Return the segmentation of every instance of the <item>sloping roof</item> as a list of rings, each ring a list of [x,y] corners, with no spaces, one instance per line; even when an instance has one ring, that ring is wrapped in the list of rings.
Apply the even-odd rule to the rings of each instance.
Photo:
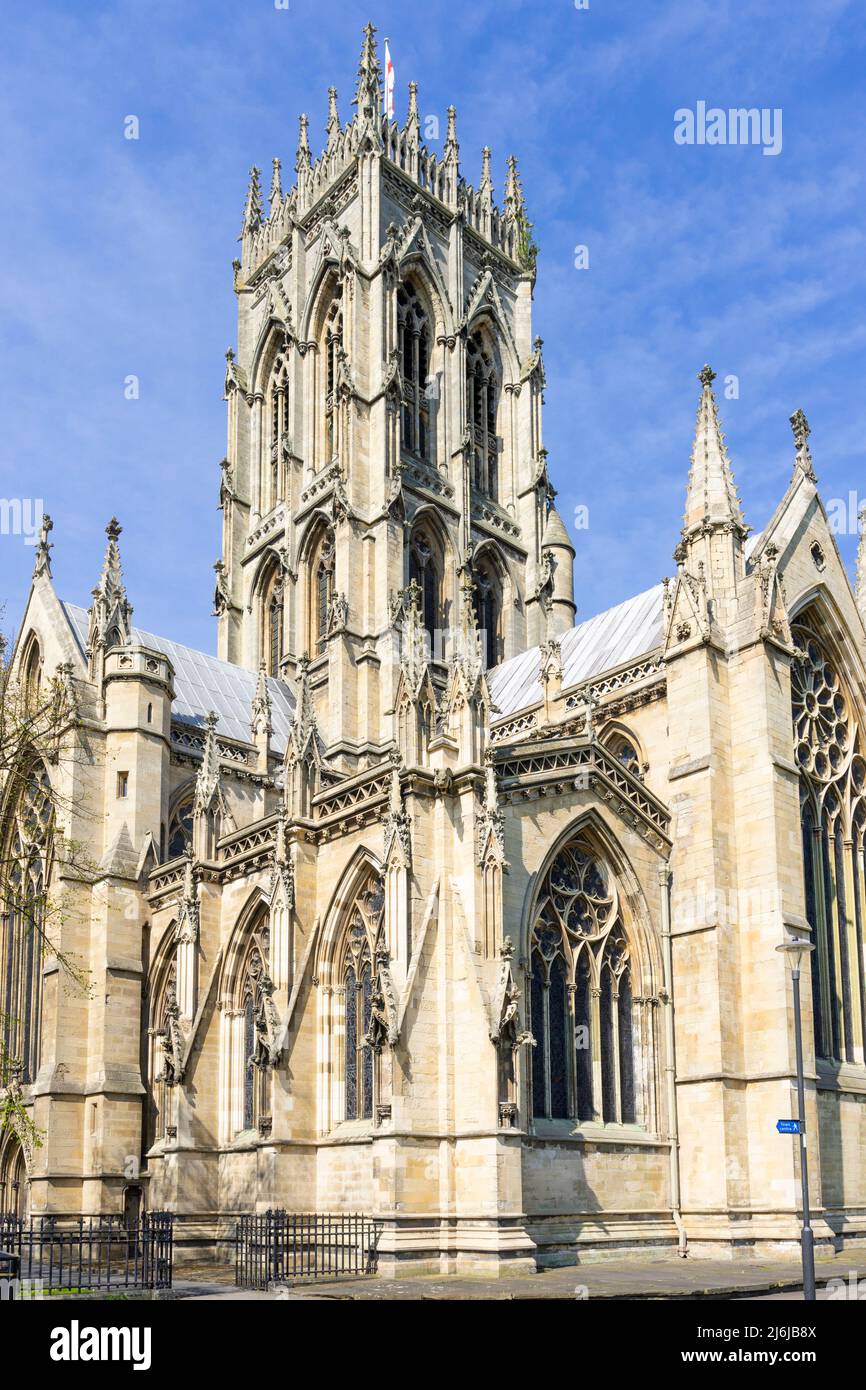
[[[208,711],[214,711],[218,718],[217,731],[226,737],[247,743],[251,742],[250,709],[257,681],[256,673],[162,637],[133,627],[131,636],[134,642],[165,654],[171,662],[175,672],[175,699],[171,710],[174,720],[203,727]],[[267,684],[272,710],[271,720],[273,728],[271,747],[278,754],[285,750],[295,699],[292,689],[283,681],[268,677]],[[88,634],[88,612],[77,605],[62,603],[83,656]]]
[[[659,647],[663,639],[663,588],[660,584],[575,626],[560,637],[563,666],[563,687],[572,686],[637,658]],[[511,714],[541,701],[540,648],[536,647],[505,662],[488,672],[488,681],[493,699],[502,714]]]

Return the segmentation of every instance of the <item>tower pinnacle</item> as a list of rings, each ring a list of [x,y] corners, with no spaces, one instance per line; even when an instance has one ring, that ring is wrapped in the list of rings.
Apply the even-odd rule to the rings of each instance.
[[[382,75],[375,40],[375,28],[369,21],[365,28],[358,73],[358,79],[354,103],[358,109],[358,117],[361,122],[378,120],[382,113]]]
[[[685,506],[683,540],[687,542],[699,532],[730,526],[743,540],[747,531],[719,419],[713,388],[715,374],[709,366],[704,366],[698,377],[702,387],[698,411]]]
[[[506,218],[516,221],[524,210],[523,192],[520,180],[517,159],[512,154],[507,161],[507,172],[505,188],[505,202],[504,206]]]
[[[808,441],[811,433],[810,425],[802,409],[798,409],[789,417],[795,443],[795,476],[798,471],[804,474],[807,479],[812,482],[816,481],[811,453]]]
[[[326,128],[327,134],[327,145],[329,150],[333,149],[335,143],[340,132],[340,121],[337,103],[337,89],[332,85],[328,90],[329,109]]]
[[[299,118],[299,135],[295,169],[299,175],[310,169],[312,160],[308,134],[309,120],[307,114],[302,114]]]
[[[241,236],[251,233],[259,227],[262,217],[261,171],[257,166],[253,166],[250,171],[250,180],[244,210],[242,231]]]
[[[275,156],[272,161],[272,178],[269,198],[270,210],[278,209],[282,201],[281,174],[281,160]]]
[[[100,580],[92,595],[94,602],[89,612],[88,653],[93,662],[97,652],[128,644],[132,636],[131,624],[132,608],[128,601],[123,580],[118,540],[123,530],[114,516],[106,527],[107,545]]]

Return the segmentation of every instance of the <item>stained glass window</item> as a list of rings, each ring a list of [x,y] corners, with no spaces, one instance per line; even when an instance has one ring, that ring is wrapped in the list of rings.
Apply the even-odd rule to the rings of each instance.
[[[546,1076],[547,1072],[543,1025],[546,992],[545,983],[546,972],[539,951],[534,951],[532,958],[532,969],[530,989],[530,1009],[532,1022],[536,1032],[536,1045],[532,1050],[532,1088],[538,1107],[537,1113],[546,1113]]]
[[[635,1123],[637,1119],[635,1076],[634,1008],[629,947],[620,921],[617,890],[603,862],[579,840],[561,850],[543,879],[533,924],[530,996],[530,1024],[535,1043],[532,1072],[534,1117],[610,1123]]]
[[[623,735],[619,734],[612,738],[609,744],[611,751],[621,764],[636,777],[642,778],[642,770],[639,755],[633,743]]]
[[[283,594],[282,585],[278,585],[271,598],[269,608],[269,674],[275,677],[279,675],[283,643]]]
[[[343,979],[345,1006],[344,1110],[346,1120],[372,1119],[374,1103],[374,1056],[370,1039],[371,1031],[373,995],[373,961],[377,945],[381,943],[384,919],[384,888],[380,877],[372,871],[357,896],[350,912],[343,958]]]
[[[636,1120],[636,1106],[634,1064],[633,1007],[630,974],[630,970],[627,965],[620,977],[617,1014],[619,1032],[618,1045],[618,1055],[620,1071],[619,1088],[621,1111],[621,1122],[633,1124]]]
[[[357,1117],[357,1066],[358,1044],[357,1015],[357,979],[353,966],[348,966],[345,978],[346,1002],[346,1050],[345,1073],[346,1119],[353,1119]]]
[[[576,1055],[576,1104],[575,1117],[580,1120],[591,1120],[593,1116],[593,1084],[591,994],[591,975],[588,956],[588,952],[584,950],[579,953],[575,975],[575,1033]]]
[[[37,763],[25,782],[6,828],[0,896],[0,981],[2,985],[2,1016],[0,1022],[4,1063],[20,1065],[22,1082],[33,1082],[39,1065],[42,994],[42,962],[48,905],[47,894],[53,843],[53,798],[47,770]]]
[[[816,1055],[838,1062],[866,1063],[866,959],[864,955],[866,833],[866,763],[850,695],[824,642],[805,624],[792,629],[796,653],[791,670],[792,710],[795,757],[801,776],[801,818],[806,912],[816,948],[810,959]]]
[[[182,800],[173,812],[169,825],[167,852],[167,858],[170,860],[185,853],[187,848],[192,843],[193,819],[193,798],[191,794]]]
[[[567,1061],[567,1005],[566,998],[565,965],[561,955],[557,955],[551,966],[549,990],[550,1072],[550,1109],[552,1118],[565,1118],[569,1115]]]
[[[613,1032],[614,1020],[613,982],[610,970],[605,967],[602,971],[600,1001],[600,1029],[602,1085],[602,1117],[606,1123],[616,1120],[616,1101],[615,1088],[616,1084],[614,1040]]]
[[[254,1005],[251,993],[248,992],[244,1005],[244,1094],[243,1125],[244,1129],[251,1129],[255,1122],[254,1104],[255,1096],[255,1068],[254,1061],[255,1039],[255,1028]]]

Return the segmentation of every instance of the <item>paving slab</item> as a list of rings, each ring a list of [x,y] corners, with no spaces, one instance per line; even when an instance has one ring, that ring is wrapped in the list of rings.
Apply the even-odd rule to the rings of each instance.
[[[196,1299],[353,1300],[367,1301],[544,1300],[727,1299],[774,1295],[795,1299],[803,1288],[800,1261],[708,1260],[666,1256],[646,1260],[624,1259],[544,1270],[536,1274],[494,1279],[482,1278],[427,1276],[402,1279],[373,1278],[280,1286],[266,1292],[237,1289],[212,1277],[199,1280],[185,1276],[175,1281],[175,1297]],[[821,1292],[831,1280],[861,1280],[861,1289],[866,1293],[866,1250],[816,1261],[816,1280]]]

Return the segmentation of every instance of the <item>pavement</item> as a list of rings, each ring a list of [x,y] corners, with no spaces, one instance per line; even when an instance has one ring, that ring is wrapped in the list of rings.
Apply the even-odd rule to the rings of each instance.
[[[767,1298],[794,1300],[802,1296],[802,1273],[799,1260],[756,1261],[751,1259],[715,1261],[665,1254],[650,1259],[630,1258],[545,1270],[538,1273],[497,1279],[429,1276],[401,1279],[372,1278],[281,1286],[265,1292],[235,1288],[230,1271],[207,1268],[179,1271],[174,1280],[173,1297],[198,1301],[231,1300],[255,1301],[326,1300],[480,1301],[525,1299],[546,1300],[717,1300]],[[866,1298],[866,1250],[816,1260],[816,1280],[819,1298]]]

